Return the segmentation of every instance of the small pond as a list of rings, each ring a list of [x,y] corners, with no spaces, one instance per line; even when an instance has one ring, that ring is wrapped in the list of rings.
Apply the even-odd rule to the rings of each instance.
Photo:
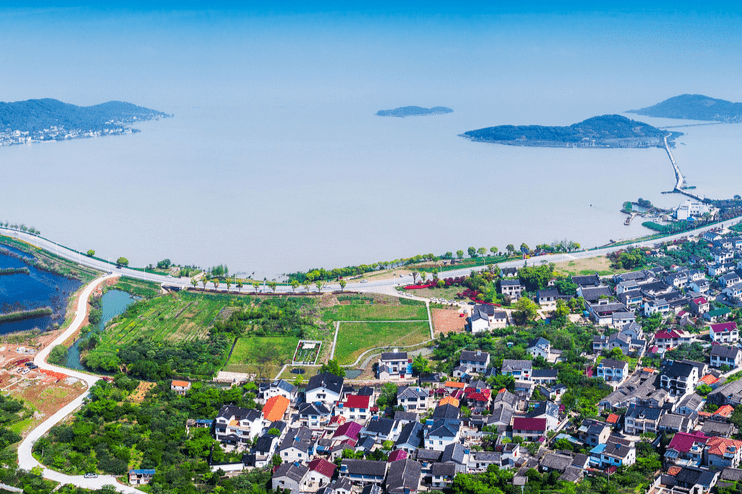
[[[100,322],[93,328],[92,332],[102,332],[109,321],[115,317],[121,314],[132,304],[138,300],[137,298],[124,291],[116,290],[110,290],[102,296],[101,303],[101,308],[102,316]],[[80,352],[78,347],[80,340],[79,338],[68,350],[68,356],[66,366],[74,369],[83,370],[84,368],[80,361]]]

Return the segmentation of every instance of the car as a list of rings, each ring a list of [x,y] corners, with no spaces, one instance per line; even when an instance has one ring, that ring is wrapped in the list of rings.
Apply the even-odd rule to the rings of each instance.
[[[364,279],[359,282],[361,283],[368,283],[368,280],[366,279]]]
[[[84,475],[84,478],[96,478],[99,476],[95,473],[89,472]]]

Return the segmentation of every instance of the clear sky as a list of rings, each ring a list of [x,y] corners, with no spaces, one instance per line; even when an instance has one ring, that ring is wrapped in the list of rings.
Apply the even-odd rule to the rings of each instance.
[[[623,2],[601,11],[595,2],[512,2],[481,7],[480,2],[309,2],[268,2],[251,2],[245,7],[236,3],[174,2],[127,2],[125,7],[101,8],[99,2],[77,2],[73,8],[61,3],[0,9],[0,100],[9,101],[48,96],[83,105],[117,98],[168,111],[186,103],[230,104],[236,100],[296,102],[375,98],[380,95],[438,95],[442,93],[516,101],[526,110],[550,107],[543,115],[573,118],[570,108],[622,110],[628,100],[641,107],[680,93],[701,92],[726,99],[740,99],[741,9],[738,3],[702,3],[703,11],[687,2]]]

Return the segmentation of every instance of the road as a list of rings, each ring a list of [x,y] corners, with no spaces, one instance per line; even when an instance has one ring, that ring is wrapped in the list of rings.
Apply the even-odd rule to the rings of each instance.
[[[134,488],[119,484],[114,476],[106,475],[101,475],[96,478],[85,478],[81,475],[75,476],[64,474],[42,466],[32,455],[33,444],[50,430],[53,426],[62,421],[81,406],[89,394],[90,387],[98,381],[101,377],[49,364],[46,360],[52,348],[57,345],[62,343],[81,327],[86,315],[86,306],[88,299],[99,284],[108,279],[119,275],[112,274],[103,276],[93,281],[81,292],[75,313],[75,317],[69,327],[50,344],[35,356],[34,363],[40,368],[60,373],[77,378],[87,383],[89,389],[46,420],[29,433],[27,437],[22,441],[18,449],[18,467],[27,470],[37,467],[43,467],[43,477],[61,483],[91,489],[99,489],[106,485],[114,485],[119,492],[128,493],[140,493],[144,492]]]
[[[71,261],[106,272],[111,271],[115,274],[185,288],[193,288],[190,278],[174,278],[140,271],[128,268],[118,268],[110,263],[86,256],[45,238],[1,227],[0,234],[19,239]],[[637,242],[627,245],[606,247],[598,249],[568,253],[552,254],[530,258],[526,261],[518,259],[498,264],[499,267],[522,267],[526,263],[530,266],[597,257],[630,247],[648,247],[660,242],[668,242],[716,228],[719,225],[710,225],[686,232],[649,241]],[[366,283],[349,281],[346,289],[353,291],[379,293],[398,296],[395,286],[413,284],[413,277],[408,275],[391,279],[377,280],[370,280]],[[477,266],[462,269],[442,272],[441,277],[461,277],[484,268]],[[323,292],[338,291],[342,288],[336,283],[329,283],[323,287]],[[293,293],[291,286],[277,286],[277,293]],[[723,222],[724,226],[731,226],[742,221],[742,217]],[[222,282],[217,291],[227,292],[227,286]],[[207,283],[206,287],[211,290],[215,290],[214,283]],[[229,291],[237,294],[237,287],[233,285]],[[296,293],[307,293],[301,287]],[[246,287],[243,292],[250,291]],[[310,292],[317,290],[310,288]]]

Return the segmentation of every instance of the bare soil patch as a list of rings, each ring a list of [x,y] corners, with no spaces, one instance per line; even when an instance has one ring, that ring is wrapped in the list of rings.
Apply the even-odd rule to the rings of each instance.
[[[459,310],[453,309],[431,309],[431,315],[435,334],[436,333],[446,334],[452,332],[463,332],[465,329],[466,321],[466,317],[460,317],[461,314]]]
[[[151,389],[156,386],[156,383],[144,382],[140,382],[136,390],[129,396],[129,400],[135,403],[141,403],[146,396],[147,392]]]

